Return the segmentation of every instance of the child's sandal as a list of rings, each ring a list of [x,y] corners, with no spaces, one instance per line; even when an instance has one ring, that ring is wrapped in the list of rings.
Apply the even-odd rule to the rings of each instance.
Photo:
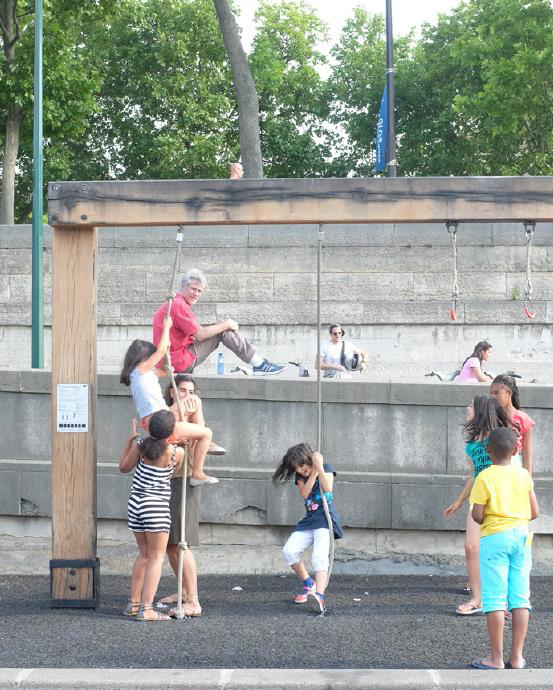
[[[126,606],[123,612],[123,616],[134,618],[137,614],[140,608],[140,602],[129,601]]]
[[[151,605],[147,606],[140,606],[138,611],[134,618],[135,620],[143,622],[149,622],[166,621],[171,620],[169,616],[158,611]],[[145,614],[146,611],[153,611],[156,615],[153,617],[146,617]]]

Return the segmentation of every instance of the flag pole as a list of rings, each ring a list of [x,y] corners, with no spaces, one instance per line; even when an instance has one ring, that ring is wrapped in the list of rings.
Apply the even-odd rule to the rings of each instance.
[[[394,80],[393,46],[392,7],[392,0],[386,0],[386,35],[387,57],[387,99],[388,133],[387,139],[388,151],[388,164],[389,176],[393,177],[397,176],[396,146],[395,123],[395,103]]]

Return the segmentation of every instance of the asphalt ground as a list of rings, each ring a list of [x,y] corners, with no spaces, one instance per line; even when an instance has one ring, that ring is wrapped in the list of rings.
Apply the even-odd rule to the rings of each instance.
[[[128,597],[129,577],[101,576],[101,601],[97,610],[51,609],[47,576],[3,576],[0,580],[0,668],[145,668],[236,669],[245,668],[406,669],[465,669],[469,660],[486,654],[488,649],[485,616],[458,617],[454,613],[455,606],[466,598],[460,592],[465,578],[430,576],[333,576],[329,591],[329,613],[323,618],[291,602],[298,583],[292,576],[201,576],[201,599],[204,610],[202,618],[156,623],[141,623],[124,618],[121,614]],[[525,653],[529,668],[553,668],[552,632],[553,628],[552,576],[532,578],[532,613]],[[168,594],[174,589],[174,579],[163,578],[159,593]],[[510,645],[510,629],[507,625],[505,647]]]

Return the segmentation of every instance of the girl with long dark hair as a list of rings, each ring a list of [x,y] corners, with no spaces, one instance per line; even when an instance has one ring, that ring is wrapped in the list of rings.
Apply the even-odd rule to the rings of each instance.
[[[283,548],[283,555],[286,562],[298,576],[303,584],[302,591],[293,599],[296,604],[307,603],[318,612],[323,613],[325,609],[325,593],[328,577],[330,535],[321,495],[324,492],[332,522],[334,535],[337,540],[343,536],[341,524],[333,499],[333,485],[336,472],[332,464],[324,463],[321,454],[313,451],[308,443],[300,443],[288,449],[274,473],[272,482],[276,485],[284,483],[293,478],[304,501],[306,515],[296,526]],[[311,577],[302,561],[301,555],[309,546],[313,546],[312,555],[312,564],[315,577]]]
[[[492,382],[492,377],[482,371],[482,363],[488,360],[491,353],[492,345],[487,341],[479,341],[476,345],[471,355],[465,359],[462,365],[457,381],[466,383],[471,382]]]
[[[449,506],[443,512],[444,517],[450,517],[459,510],[471,492],[475,480],[479,473],[492,464],[487,448],[489,435],[496,427],[510,427],[510,418],[493,395],[477,395],[467,407],[467,413],[466,420],[463,426],[466,442],[465,451],[472,470],[471,474],[467,479],[465,485],[458,498]],[[472,505],[470,506],[466,522],[465,555],[469,581],[467,589],[471,592],[471,597],[468,602],[459,605],[456,610],[457,615],[470,615],[482,612],[480,569],[480,526],[471,517]]]

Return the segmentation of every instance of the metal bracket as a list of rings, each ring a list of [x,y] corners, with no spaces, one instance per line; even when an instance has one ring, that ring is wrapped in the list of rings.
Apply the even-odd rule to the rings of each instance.
[[[51,559],[49,563],[50,577],[50,586],[51,608],[96,608],[99,603],[100,585],[99,579],[100,559]],[[93,585],[93,597],[90,599],[54,599],[53,594],[53,571],[58,568],[75,569],[86,568],[92,569]]]

